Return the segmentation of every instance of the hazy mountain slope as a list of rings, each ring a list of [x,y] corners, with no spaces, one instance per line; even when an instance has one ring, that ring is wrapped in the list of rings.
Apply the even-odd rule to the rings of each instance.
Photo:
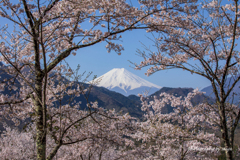
[[[238,104],[239,103],[240,91],[240,81],[238,81],[230,94],[229,99],[228,97],[228,101],[232,102],[232,96],[234,92],[235,94],[233,101],[234,104]],[[212,86],[210,86],[212,85],[208,86],[202,89],[201,91],[206,93],[205,94],[205,95],[210,97],[215,98],[215,96],[213,92]],[[226,83],[226,85],[224,87],[226,91],[233,83],[236,78],[234,75],[233,77],[229,78],[227,78]],[[218,90],[219,92],[219,89]]]
[[[113,69],[101,76],[95,80],[94,81],[98,81],[100,82],[96,84],[97,86],[104,87],[112,91],[114,91],[122,94],[126,96],[133,95],[137,95],[138,93],[142,93],[146,91],[149,91],[149,95],[159,90],[161,87],[145,80],[139,77],[123,68],[115,68]],[[92,81],[90,82],[91,84],[92,82]]]
[[[174,96],[178,97],[183,96],[181,97],[186,97],[188,93],[193,91],[193,88],[176,88],[164,87],[160,89],[160,90],[149,96],[149,101],[154,99],[152,98],[155,96],[160,97],[159,95],[164,92],[170,94],[174,95]],[[205,102],[208,101],[206,102],[212,103],[213,101],[213,99],[209,97],[205,96],[207,95],[201,94],[203,95],[198,95],[193,98],[192,101],[193,105],[194,105]],[[170,105],[166,105],[163,109],[163,113],[168,113],[173,111],[173,109]]]
[[[93,95],[104,103],[98,105],[107,109],[111,109],[115,108],[117,112],[121,110],[126,113],[127,112],[128,112],[133,116],[140,117],[142,114],[142,112],[139,106],[140,106],[140,102],[135,100],[130,99],[121,94],[107,89],[102,87],[93,87],[92,92],[91,90],[91,95]]]

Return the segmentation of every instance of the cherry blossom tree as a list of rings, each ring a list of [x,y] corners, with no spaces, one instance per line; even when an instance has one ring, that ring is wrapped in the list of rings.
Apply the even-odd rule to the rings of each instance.
[[[213,89],[213,93],[215,97],[215,104],[211,107],[218,112],[217,113],[219,118],[216,120],[222,135],[221,139],[222,139],[225,148],[229,148],[225,152],[227,159],[233,159],[233,154],[232,150],[234,145],[234,136],[240,117],[240,109],[235,107],[234,109],[229,110],[228,106],[237,95],[231,93],[240,79],[239,72],[239,50],[238,52],[239,30],[239,0],[232,0],[228,2],[215,0],[199,2],[195,8],[184,8],[187,12],[179,14],[178,16],[165,17],[165,19],[159,18],[158,17],[152,18],[152,27],[148,31],[158,32],[159,36],[154,35],[154,45],[157,49],[155,50],[145,47],[145,51],[137,51],[144,59],[138,66],[136,63],[136,69],[140,69],[147,66],[150,66],[146,74],[148,76],[158,71],[172,69],[182,69],[207,78],[211,83]],[[227,79],[230,75],[232,83],[228,83]],[[228,118],[228,115],[232,115],[232,118]],[[162,25],[164,22],[165,26]]]
[[[93,117],[89,117],[81,121],[80,127],[75,126],[69,130],[67,134],[63,139],[63,145],[55,156],[58,159],[84,159],[82,160],[89,159],[140,159],[139,150],[134,149],[134,142],[128,138],[132,133],[131,128],[134,123],[131,123],[132,117],[127,114],[121,116],[116,114],[114,110],[107,111],[109,112],[104,112],[104,116],[95,114]],[[19,132],[18,129],[13,129],[6,126],[6,132],[5,130],[1,136],[0,148],[0,159],[35,159],[37,155],[36,151],[36,125],[32,124],[25,129],[25,131]],[[47,140],[46,151],[48,155],[57,144],[55,134],[47,134]],[[75,141],[79,136],[83,140],[76,143],[70,143]],[[75,113],[77,115],[82,111],[77,110]],[[67,141],[70,144],[66,145]],[[57,125],[53,126],[57,128]]]
[[[47,143],[46,138],[48,133],[51,134],[55,141],[55,146],[47,157],[47,159],[52,159],[62,145],[73,144],[85,140],[87,137],[72,131],[72,129],[83,120],[90,117],[94,120],[93,115],[99,112],[95,104],[88,103],[89,111],[78,111],[80,107],[80,102],[61,105],[64,95],[80,96],[86,92],[79,84],[69,83],[66,87],[66,82],[60,80],[62,79],[61,73],[72,74],[72,69],[64,65],[64,59],[71,54],[76,55],[76,50],[94,45],[103,41],[107,42],[107,47],[108,51],[115,50],[119,55],[123,46],[113,43],[121,37],[116,35],[128,30],[137,28],[137,26],[141,27],[139,22],[152,13],[150,12],[144,12],[136,8],[129,5],[124,1],[93,1],[89,0],[83,1],[61,1],[57,0],[51,1],[29,1],[23,0],[19,2],[12,2],[8,0],[2,0],[0,11],[1,19],[9,23],[2,27],[1,34],[1,55],[0,59],[6,66],[1,68],[6,74],[10,75],[11,79],[5,79],[1,85],[1,91],[7,89],[13,91],[11,95],[1,94],[2,115],[8,115],[17,124],[19,119],[23,120],[29,117],[36,122],[36,141],[37,159],[46,159],[46,148]],[[90,24],[86,29],[79,24]],[[75,137],[64,140],[68,134]],[[74,85],[76,89],[66,89]],[[56,80],[62,81],[56,85]],[[90,107],[96,107],[91,112]],[[54,104],[60,105],[54,108]],[[14,27],[7,27],[11,25]]]
[[[160,97],[155,96],[154,100],[150,101],[141,95],[140,95],[142,103],[142,110],[146,112],[145,116],[145,121],[139,123],[139,128],[136,133],[135,136],[138,140],[142,140],[146,150],[151,154],[150,159],[193,159],[217,159],[217,157],[220,153],[220,138],[214,133],[209,133],[209,128],[212,131],[219,129],[215,125],[215,120],[219,118],[215,110],[210,110],[213,109],[205,104],[199,104],[198,106],[194,106],[191,101],[194,96],[200,93],[195,89],[191,94],[191,92],[185,97],[177,97],[164,93],[161,94]],[[163,113],[163,108],[168,104],[173,107],[173,112],[167,113]],[[205,113],[208,108],[208,114]]]

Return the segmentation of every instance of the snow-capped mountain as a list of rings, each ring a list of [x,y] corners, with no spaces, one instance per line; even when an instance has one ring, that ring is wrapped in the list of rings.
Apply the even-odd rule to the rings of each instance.
[[[132,73],[127,70],[123,68],[115,68],[111,70],[93,81],[92,81],[88,83],[93,83],[100,87],[104,87],[112,91],[114,91],[122,94],[126,96],[132,95],[142,94],[146,92],[147,91],[149,91],[148,94],[149,95],[158,91],[161,87],[145,80]]]

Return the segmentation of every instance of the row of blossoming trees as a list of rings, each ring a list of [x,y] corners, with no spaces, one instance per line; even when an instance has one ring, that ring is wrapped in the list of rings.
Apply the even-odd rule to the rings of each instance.
[[[234,87],[239,80],[239,52],[236,47],[239,36],[239,0],[231,1],[226,4],[217,1],[201,2],[194,0],[153,0],[139,1],[139,6],[135,7],[122,0],[50,0],[44,1],[20,0],[19,2],[7,0],[1,0],[0,5],[1,22],[7,23],[1,26],[0,58],[2,63],[1,68],[1,85],[0,113],[2,118],[10,119],[17,125],[22,121],[32,121],[22,132],[5,126],[6,130],[1,134],[0,149],[0,159],[36,159],[40,160],[51,159],[216,159],[224,150],[226,159],[233,160],[240,150],[235,149],[234,138],[240,115],[239,107],[231,103],[227,103]],[[119,54],[124,48],[115,42],[121,38],[121,33],[135,29],[145,29],[149,32],[160,34],[155,40],[156,49],[143,51],[139,51],[145,60],[136,66],[136,70],[150,65],[147,75],[166,69],[180,68],[207,78],[211,82],[216,101],[210,104],[202,103],[194,106],[191,102],[191,98],[200,93],[196,90],[185,97],[176,97],[163,93],[160,98],[154,97],[154,101],[149,101],[140,95],[142,102],[142,109],[145,113],[143,120],[139,120],[126,114],[122,115],[112,110],[107,111],[98,106],[97,102],[88,102],[86,107],[72,100],[77,97],[84,95],[88,101],[87,95],[92,87],[86,88],[77,81],[78,77],[67,64],[65,58],[76,55],[82,49],[104,41],[109,52],[113,50]],[[168,104],[174,107],[173,112],[166,114],[162,114],[162,108]],[[226,76],[233,76],[233,83],[226,84]],[[72,77],[75,81],[70,82],[63,78],[67,76]],[[197,64],[189,63],[189,60],[195,60]],[[221,136],[216,135],[220,132]]]

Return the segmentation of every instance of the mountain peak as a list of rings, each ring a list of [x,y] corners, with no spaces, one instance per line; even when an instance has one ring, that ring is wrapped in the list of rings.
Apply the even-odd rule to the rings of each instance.
[[[119,70],[124,71],[126,69],[124,68],[114,68],[111,70]]]
[[[113,69],[93,81],[95,81],[100,82],[96,85],[99,86],[104,87],[110,90],[115,91],[127,96],[131,94],[137,95],[138,93],[142,93],[150,90],[149,95],[160,89],[161,87],[145,80],[130,72],[124,68],[113,68]]]

